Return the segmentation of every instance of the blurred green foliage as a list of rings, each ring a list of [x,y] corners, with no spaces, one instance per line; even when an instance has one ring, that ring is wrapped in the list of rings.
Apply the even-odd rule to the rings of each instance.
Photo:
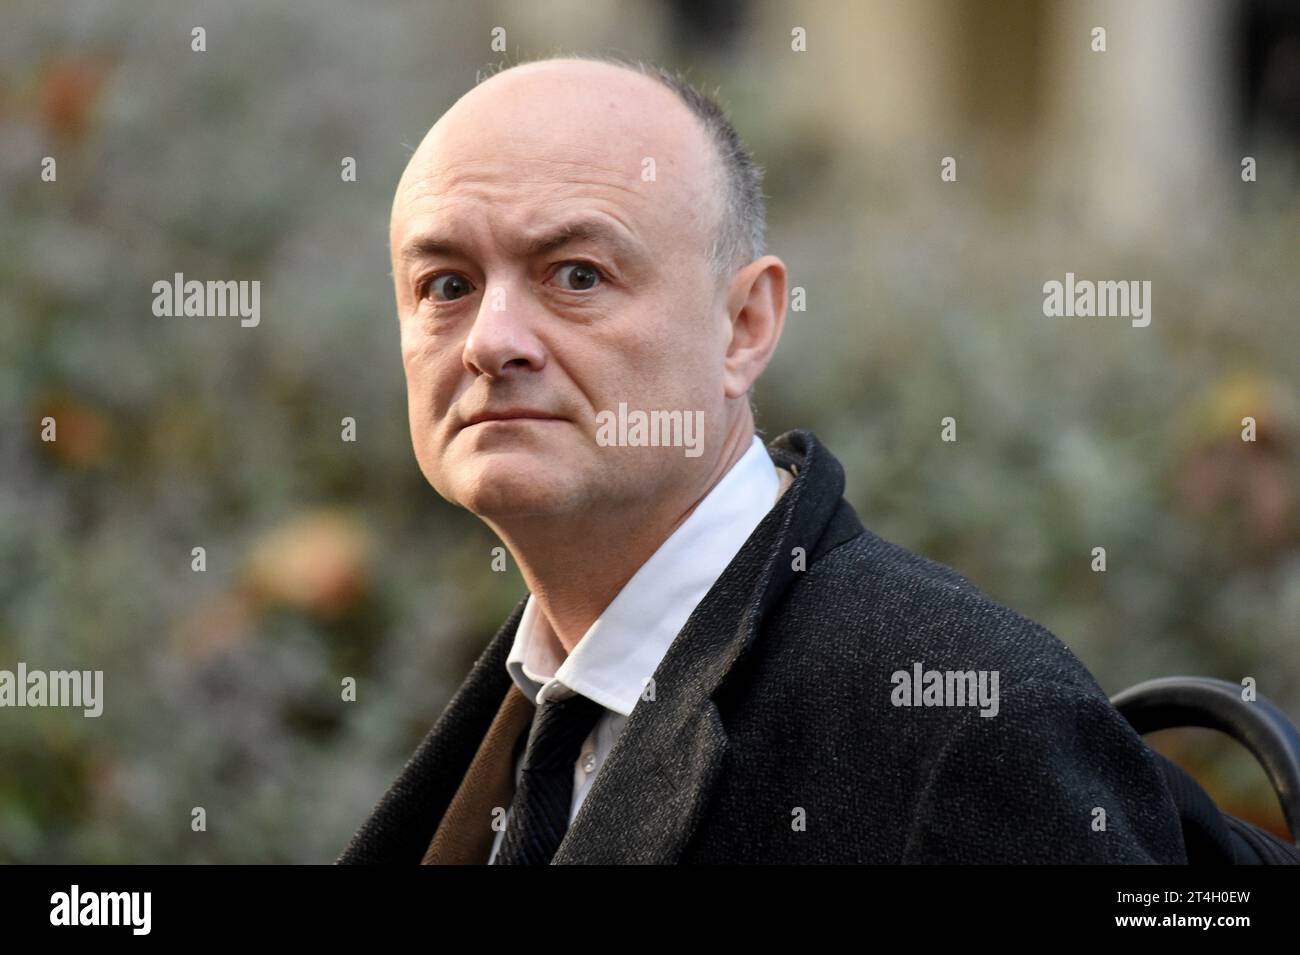
[[[524,591],[519,575],[488,572],[493,535],[427,487],[411,455],[386,244],[390,193],[413,145],[491,60],[490,26],[525,14],[516,4],[81,4],[11,4],[0,49],[0,405],[4,410],[0,520],[0,667],[104,669],[106,708],[98,720],[58,709],[0,711],[0,861],[330,862],[444,706],[486,640]],[[980,190],[974,163],[961,190],[937,188],[935,165],[837,133],[836,116],[777,117],[769,106],[783,81],[780,70],[755,68],[760,36],[694,69],[716,82],[767,172],[771,245],[807,293],[808,310],[790,313],[781,351],[756,392],[763,433],[810,427],[846,465],[849,497],[873,532],[947,564],[1062,637],[1110,692],[1170,673],[1257,678],[1262,693],[1300,717],[1300,554],[1297,531],[1296,184],[1170,213],[1162,244],[1117,245],[1080,226],[1076,206],[1037,194]],[[1153,280],[1154,324],[1043,318],[1040,286],[1070,268],[1082,275]],[[1162,741],[1205,780],[1225,808],[1276,826],[1276,803],[1244,754],[1194,733]],[[151,284],[175,274],[262,281],[262,321],[155,318]],[[526,18],[529,54],[577,44],[633,46],[604,20],[577,27]],[[633,53],[679,65],[683,54],[651,31]],[[968,143],[990,168],[1008,144]],[[1259,418],[1260,442],[1238,440],[1243,415]],[[357,677],[358,702],[340,702],[340,677]],[[958,442],[939,442],[940,419],[957,418]],[[44,155],[57,156],[58,182],[39,181]],[[1092,547],[1107,547],[1108,572],[1090,572]],[[57,418],[58,442],[40,442],[41,419]],[[191,27],[207,29],[207,53],[190,51]],[[342,157],[357,158],[358,182],[340,179]],[[357,419],[358,441],[339,441],[344,416]],[[190,569],[194,546],[206,548],[206,572]],[[206,833],[189,828],[196,806],[207,811]],[[828,84],[844,65],[818,61]]]

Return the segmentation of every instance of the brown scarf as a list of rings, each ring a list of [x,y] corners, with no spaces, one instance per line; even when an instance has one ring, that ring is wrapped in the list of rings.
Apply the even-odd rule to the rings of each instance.
[[[514,781],[513,751],[520,735],[528,731],[536,706],[512,683],[478,750],[439,825],[422,860],[422,864],[487,864],[496,832],[492,827],[494,809],[502,819],[513,795]]]

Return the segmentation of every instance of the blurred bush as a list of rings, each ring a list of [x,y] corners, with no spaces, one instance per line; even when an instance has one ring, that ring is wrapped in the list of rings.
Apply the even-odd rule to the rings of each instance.
[[[817,53],[817,43],[879,36],[903,7],[886,3],[848,29],[834,7],[727,4],[738,16],[692,21],[686,5],[612,4],[602,14],[541,16],[527,4],[390,4],[364,9],[335,0],[305,8],[282,3],[10,3],[0,44],[0,400],[9,426],[0,433],[0,667],[104,669],[106,708],[98,720],[55,709],[0,712],[0,861],[293,862],[332,860],[426,730],[524,588],[518,575],[487,572],[494,539],[473,517],[447,506],[424,482],[411,454],[385,238],[391,191],[414,143],[491,61],[490,28],[507,25],[512,59],[565,49],[618,50],[682,66],[720,88],[767,171],[771,244],[808,295],[757,395],[764,433],[811,427],[846,465],[849,497],[874,532],[944,562],[1059,635],[1113,693],[1144,678],[1179,673],[1258,678],[1261,692],[1300,717],[1300,552],[1297,547],[1296,178],[1273,175],[1244,200],[1233,160],[1218,187],[1162,209],[1136,238],[1108,229],[1107,199],[1058,170],[1047,133],[988,131],[977,113],[955,126],[854,78],[854,59]],[[1065,273],[1153,280],[1154,323],[1042,317],[1041,284]],[[1193,768],[1228,809],[1278,828],[1277,806],[1245,755],[1199,734],[1162,736],[1158,744]],[[153,317],[152,284],[174,275],[261,280],[263,322]],[[1295,171],[1293,143],[1264,141],[1260,166]],[[806,59],[786,61],[790,24],[804,22],[813,41]],[[939,184],[937,159],[958,151],[960,184]],[[697,23],[730,24],[729,44],[702,42]],[[1260,441],[1244,445],[1237,436],[1244,416],[1257,418]],[[1042,4],[1018,4],[1028,25],[1049,20]],[[57,156],[58,182],[39,181],[40,159]],[[941,418],[958,419],[958,442],[938,441]],[[1092,547],[1107,547],[1108,572],[1090,572]],[[342,677],[358,680],[357,703],[340,701]],[[191,28],[207,29],[207,53],[190,51]],[[39,440],[44,417],[58,420],[58,442]],[[190,831],[193,807],[206,809],[207,833]],[[345,156],[357,158],[357,183],[338,175]],[[340,441],[342,418],[357,420],[357,441]],[[193,547],[205,548],[206,571],[192,571]]]

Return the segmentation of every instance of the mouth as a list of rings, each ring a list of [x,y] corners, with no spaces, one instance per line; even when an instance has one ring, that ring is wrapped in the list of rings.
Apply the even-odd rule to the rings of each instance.
[[[466,419],[463,429],[481,425],[498,425],[517,424],[531,422],[558,422],[564,419],[540,410],[522,408],[507,408],[480,412]]]

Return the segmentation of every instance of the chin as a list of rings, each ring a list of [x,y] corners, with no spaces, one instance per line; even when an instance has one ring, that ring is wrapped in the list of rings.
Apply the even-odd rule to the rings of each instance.
[[[485,449],[463,450],[448,461],[444,474],[451,493],[448,498],[480,517],[501,518],[548,515],[562,513],[573,506],[574,469],[577,462],[572,455],[563,454],[559,448],[542,449],[522,446]]]

